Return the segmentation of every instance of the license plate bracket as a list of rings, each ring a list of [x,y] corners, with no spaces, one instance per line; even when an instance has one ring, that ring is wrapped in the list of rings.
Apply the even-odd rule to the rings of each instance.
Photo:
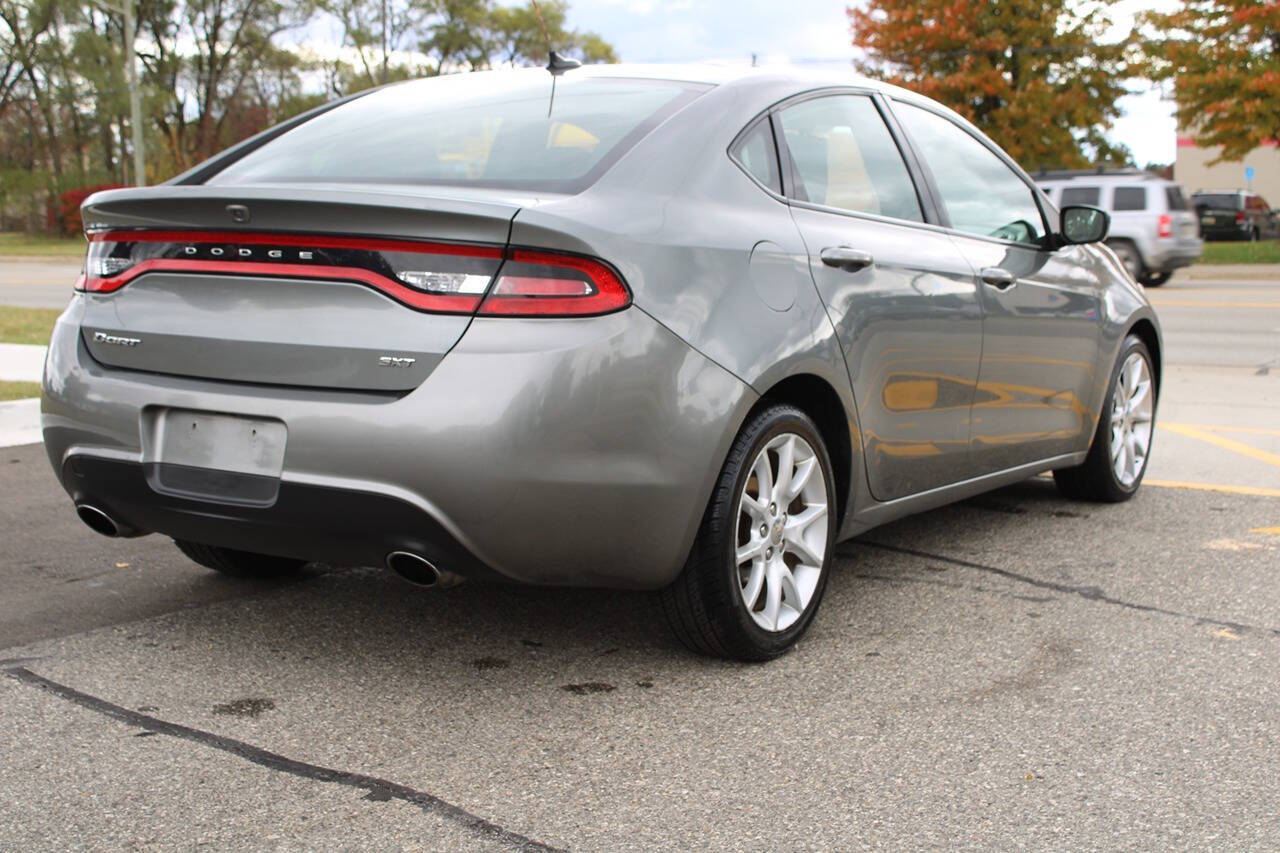
[[[272,505],[277,497],[287,438],[287,427],[281,420],[163,407],[150,407],[143,412],[141,425],[142,461],[151,487],[158,492],[191,499],[250,505]]]

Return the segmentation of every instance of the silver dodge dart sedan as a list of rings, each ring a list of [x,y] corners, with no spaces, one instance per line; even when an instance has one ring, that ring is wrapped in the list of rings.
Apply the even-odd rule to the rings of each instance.
[[[1010,157],[959,116],[922,96],[864,79],[777,71],[612,66],[467,74],[391,85],[332,103],[245,141],[160,187],[97,193],[82,208],[89,243],[84,272],[53,336],[44,375],[43,429],[50,460],[83,521],[105,535],[165,534],[193,561],[233,576],[278,576],[312,561],[386,566],[419,583],[466,578],[656,590],[677,637],[697,652],[745,660],[771,659],[796,642],[818,611],[836,543],[882,523],[1049,471],[1070,498],[1120,502],[1136,492],[1148,461],[1160,370],[1160,326],[1142,291],[1104,246],[1108,215],[1091,207],[1054,208]]]

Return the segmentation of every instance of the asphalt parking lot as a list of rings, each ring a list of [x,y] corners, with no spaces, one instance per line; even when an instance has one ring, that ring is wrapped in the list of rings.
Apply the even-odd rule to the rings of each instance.
[[[732,665],[689,656],[666,633],[649,595],[469,585],[421,591],[380,570],[315,565],[298,581],[262,587],[206,574],[161,539],[105,540],[80,526],[37,444],[0,449],[0,672],[0,848],[145,847],[575,848],[841,849],[859,846],[1269,847],[1280,841],[1280,365],[1280,281],[1176,279],[1151,294],[1165,324],[1167,368],[1148,486],[1127,505],[1099,506],[1063,500],[1043,477],[883,528],[843,545],[816,626],[794,652],[767,666]]]

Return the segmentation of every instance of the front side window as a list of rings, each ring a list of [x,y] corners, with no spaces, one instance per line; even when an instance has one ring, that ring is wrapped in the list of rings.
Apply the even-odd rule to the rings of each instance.
[[[1063,188],[1061,206],[1078,205],[1098,206],[1100,199],[1100,187],[1070,187]]]
[[[770,124],[767,118],[760,121],[743,135],[734,147],[732,153],[735,160],[750,174],[762,184],[780,195],[782,190],[779,172],[777,153]]]
[[[818,205],[918,222],[924,221],[915,187],[901,153],[871,98],[861,95],[833,95],[807,100],[783,109],[779,114],[783,140],[790,155],[795,197]]]
[[[951,121],[926,109],[898,102],[895,111],[931,169],[953,228],[972,234],[1023,243],[1036,243],[1048,233],[1043,218],[1030,187],[994,153],[972,135]]]
[[[282,134],[215,175],[209,184],[308,182],[422,184],[576,192],[585,188],[656,124],[704,91],[706,87],[674,81],[564,76],[558,79],[552,101],[552,75],[532,73],[495,82],[491,75],[451,75],[389,86],[338,106]]]
[[[1114,191],[1112,209],[1117,212],[1130,211],[1141,211],[1146,209],[1146,187],[1116,187]]]

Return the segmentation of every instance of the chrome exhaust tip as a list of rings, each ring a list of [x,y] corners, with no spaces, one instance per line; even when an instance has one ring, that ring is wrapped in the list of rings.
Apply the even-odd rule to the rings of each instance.
[[[76,512],[81,521],[97,533],[109,537],[119,537],[125,535],[124,529],[108,514],[99,508],[89,504],[77,504]]]
[[[409,582],[417,586],[428,587],[436,586],[440,581],[442,573],[435,565],[425,558],[419,555],[403,551],[393,551],[388,554],[385,561],[388,568]]]

